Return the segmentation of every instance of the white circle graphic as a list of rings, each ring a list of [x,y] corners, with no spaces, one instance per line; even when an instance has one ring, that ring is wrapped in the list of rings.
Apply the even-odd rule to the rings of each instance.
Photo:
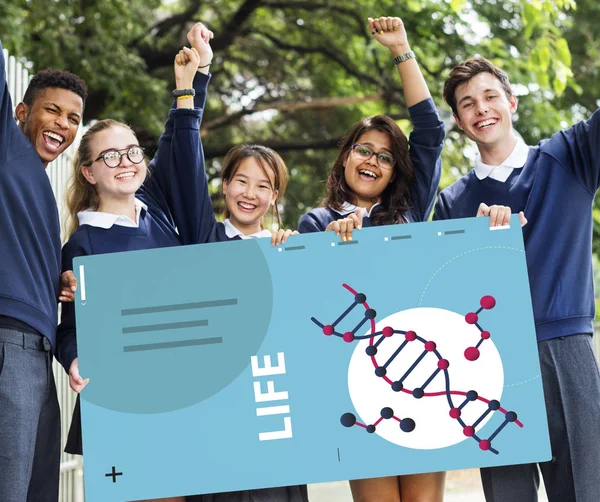
[[[395,313],[376,323],[376,332],[380,332],[386,327],[405,332],[414,331],[418,338],[409,342],[404,333],[395,333],[377,345],[377,353],[371,357],[365,352],[371,343],[369,339],[359,340],[350,361],[348,375],[349,393],[355,409],[364,425],[373,425],[379,420],[374,432],[388,441],[401,446],[417,449],[433,449],[447,447],[468,439],[459,420],[450,416],[449,389],[454,408],[460,408],[467,399],[465,394],[470,391],[476,391],[479,398],[468,402],[461,409],[460,420],[470,427],[489,409],[486,401],[501,399],[504,381],[504,373],[500,355],[491,338],[483,340],[479,348],[480,354],[477,360],[469,361],[465,356],[465,349],[476,346],[482,339],[478,327],[465,321],[465,316],[444,309],[432,308],[415,308]],[[398,420],[407,418],[414,420],[414,430],[407,432],[402,431]],[[446,371],[440,370],[428,384],[424,386],[438,368],[439,356],[450,363]],[[381,411],[385,408],[392,408],[395,419],[382,419]],[[407,391],[422,387],[425,394],[419,400]],[[494,413],[490,411],[475,427],[475,431],[481,429]],[[428,352],[420,339],[435,342],[435,350]],[[479,315],[478,325],[485,331],[485,309]],[[393,391],[391,382],[403,381],[402,391]],[[376,376],[376,366],[385,367],[385,376]],[[374,337],[372,344],[377,344],[382,335]],[[448,390],[446,375],[449,381]]]

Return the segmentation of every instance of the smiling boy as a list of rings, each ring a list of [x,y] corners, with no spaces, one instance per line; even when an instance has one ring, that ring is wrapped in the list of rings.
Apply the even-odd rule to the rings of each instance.
[[[552,451],[552,461],[539,463],[550,502],[596,502],[600,491],[600,376],[592,348],[593,325],[595,310],[592,264],[592,210],[594,198],[600,183],[600,111],[596,111],[589,119],[557,133],[533,147],[528,147],[512,128],[512,116],[517,110],[518,103],[505,73],[484,58],[475,57],[455,67],[444,85],[444,98],[452,109],[457,124],[477,146],[479,153],[474,169],[458,181],[441,192],[435,210],[434,219],[471,217],[477,214],[481,202],[509,206],[513,212],[524,211],[529,222],[523,231]],[[536,501],[539,476],[536,464],[481,469],[484,492],[488,502],[512,501],[525,502]]]
[[[0,358],[0,500],[4,502],[55,502],[58,498],[60,447],[60,423],[59,410],[51,363],[57,323],[57,299],[59,295],[60,258],[61,248],[59,219],[56,202],[45,168],[74,141],[81,120],[87,91],[84,82],[70,73],[48,70],[38,73],[31,81],[22,102],[15,109],[18,125],[13,118],[12,105],[6,81],[5,63],[0,42]]]

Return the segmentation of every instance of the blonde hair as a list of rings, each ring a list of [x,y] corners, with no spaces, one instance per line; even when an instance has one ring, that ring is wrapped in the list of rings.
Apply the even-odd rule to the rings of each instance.
[[[86,131],[81,140],[73,162],[73,170],[67,188],[66,193],[67,217],[65,226],[66,230],[65,239],[68,239],[77,229],[79,225],[77,214],[81,211],[88,209],[96,210],[99,205],[99,197],[96,187],[87,181],[83,174],[82,167],[90,166],[94,159],[91,158],[91,143],[94,136],[99,132],[115,127],[120,127],[129,130],[135,136],[134,131],[127,125],[118,121],[110,119],[105,119],[97,122]]]
[[[270,178],[268,168],[273,172],[273,183],[272,190],[278,192],[278,198],[283,196],[288,183],[289,175],[287,166],[279,154],[270,148],[261,145],[251,144],[240,144],[229,150],[224,159],[221,174],[221,180],[231,180],[235,175],[239,167],[244,160],[251,157],[255,159],[269,180]],[[273,211],[278,223],[280,227],[283,225],[277,202],[275,202]],[[225,216],[229,218],[229,211],[225,205]],[[264,222],[261,216],[260,225],[264,230]]]

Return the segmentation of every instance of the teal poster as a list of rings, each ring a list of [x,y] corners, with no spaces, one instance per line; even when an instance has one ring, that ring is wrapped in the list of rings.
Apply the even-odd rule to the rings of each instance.
[[[355,231],[353,241],[343,242],[331,232],[294,236],[282,247],[272,247],[268,239],[250,240],[86,257],[75,261],[74,268],[80,284],[76,300],[80,372],[91,381],[81,394],[86,496],[87,502],[112,502],[455,469],[545,461],[551,458],[522,235],[516,216],[509,227],[490,231],[488,218],[386,226]]]

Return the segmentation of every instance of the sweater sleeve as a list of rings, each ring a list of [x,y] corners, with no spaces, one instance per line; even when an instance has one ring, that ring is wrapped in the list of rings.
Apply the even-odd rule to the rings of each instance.
[[[60,322],[57,329],[56,358],[68,373],[72,362],[77,356],[76,324],[75,309],[74,302],[62,303]],[[86,256],[92,254],[90,249],[86,249],[86,245],[82,242],[80,238],[83,234],[79,233],[74,235],[64,246],[62,252],[62,271],[73,270],[73,261],[75,257],[82,256]]]
[[[450,219],[447,208],[446,199],[443,191],[439,194],[437,202],[435,205],[434,211],[433,220],[443,220]]]
[[[316,215],[314,211],[310,211],[301,217],[298,227],[298,231],[302,234],[303,233],[307,233],[320,232],[325,230],[325,229]]]
[[[434,202],[441,175],[441,155],[445,134],[445,127],[439,116],[433,100],[429,98],[409,108],[410,117],[414,128],[409,137],[409,152],[416,178],[415,183],[411,191],[411,201],[414,213],[417,221],[425,221],[429,218]]]
[[[159,148],[150,165],[152,174],[144,189],[152,192],[152,196],[165,204],[179,233],[181,244],[205,243],[212,228],[216,222],[205,171],[204,157],[200,134],[200,124],[206,97],[206,89],[210,77],[199,72],[193,81],[196,92],[194,109],[171,109],[164,133],[159,141]]]
[[[552,155],[556,156],[563,166],[573,174],[586,188],[593,195],[600,186],[600,109],[597,109],[587,121],[581,121],[565,131],[560,131],[549,140],[548,150]]]

